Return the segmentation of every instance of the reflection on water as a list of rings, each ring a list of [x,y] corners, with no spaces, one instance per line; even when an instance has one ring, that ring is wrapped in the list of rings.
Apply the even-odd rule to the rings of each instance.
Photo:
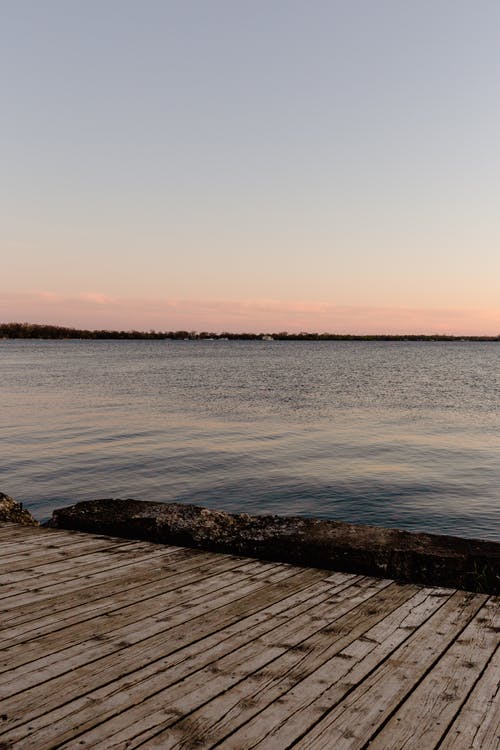
[[[40,518],[48,517],[52,509],[78,500],[109,496],[149,500],[193,502],[234,512],[300,514],[500,540],[500,345],[493,343],[313,342],[252,342],[0,341],[1,400],[0,435],[2,442],[0,489],[22,501]]]

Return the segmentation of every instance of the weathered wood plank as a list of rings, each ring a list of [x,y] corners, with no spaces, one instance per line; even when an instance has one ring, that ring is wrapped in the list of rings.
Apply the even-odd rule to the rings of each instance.
[[[126,569],[130,569],[134,566],[144,569],[151,565],[155,558],[160,558],[177,553],[181,548],[162,548],[152,551],[139,547],[132,549],[128,549],[121,557],[110,556],[106,565],[104,559],[102,564],[98,566],[94,563],[73,571],[69,569],[47,575],[41,574],[34,579],[2,586],[4,595],[0,596],[2,610],[41,600],[58,592],[73,590],[74,591],[80,590],[85,584],[89,586],[98,581],[108,580],[124,574]]]
[[[0,634],[4,656],[0,687],[0,745],[18,750],[85,750],[180,749],[261,750],[326,748],[392,750],[498,750],[500,746],[498,599],[464,592],[399,585],[394,582],[100,536],[15,526],[0,528],[0,573],[10,577],[0,592]]]
[[[296,745],[297,750],[316,750],[340,743],[345,750],[361,747],[370,741],[380,725],[385,721],[449,646],[486,601],[486,596],[458,591],[454,594],[422,627],[394,652],[360,684],[356,687],[317,724],[309,732],[307,724],[303,729],[306,734]],[[272,747],[264,742],[261,747]]]
[[[23,526],[18,524],[2,522],[0,525],[0,541],[4,540],[28,538],[32,536],[43,534],[45,530],[35,526]]]
[[[265,584],[258,592],[258,597],[253,596],[251,592],[224,602],[219,599],[218,604],[210,613],[201,608],[194,608],[181,622],[179,617],[165,631],[126,647],[105,650],[100,648],[84,655],[68,656],[68,661],[42,667],[42,677],[30,687],[29,683],[19,686],[18,694],[10,698],[6,697],[2,704],[3,711],[17,722],[30,722],[71,701],[141,670],[154,668],[171,654],[191,652],[194,644],[201,643],[205,645],[204,639],[218,639],[227,629],[243,627],[247,634],[247,618],[263,613],[264,619],[271,615],[267,612],[269,607],[288,603],[288,597],[321,582],[324,577],[323,571],[298,569],[293,575],[281,575],[281,580]]]
[[[50,533],[35,535],[28,537],[22,536],[17,539],[0,539],[0,564],[15,555],[21,555],[28,556],[34,551],[55,549],[73,545],[77,541],[82,540],[82,534],[66,536],[61,532],[56,531],[55,534]],[[89,535],[89,539],[103,539],[93,535]]]
[[[0,551],[9,550],[11,554],[14,549],[19,553],[25,550],[29,551],[54,546],[58,547],[77,543],[81,541],[96,541],[112,543],[120,543],[124,541],[130,541],[123,538],[109,536],[90,533],[88,534],[76,531],[72,532],[68,532],[64,530],[52,529],[38,529],[35,534],[26,537],[24,532],[20,533],[19,537],[13,539],[5,538],[0,541]]]
[[[0,697],[18,692],[45,681],[56,675],[74,671],[79,666],[95,661],[101,657],[117,652],[142,641],[150,641],[154,636],[169,637],[175,625],[185,630],[185,623],[201,618],[205,622],[223,607],[247,600],[250,606],[258,606],[257,592],[271,585],[294,575],[289,566],[269,564],[260,574],[247,570],[247,580],[244,580],[244,570],[238,579],[233,576],[233,586],[228,583],[218,591],[212,580],[210,587],[194,599],[189,597],[180,603],[171,606],[170,611],[138,620],[135,611],[133,616],[121,621],[114,621],[114,630],[109,630],[105,621],[101,626],[106,632],[95,634],[85,622],[85,630],[90,632],[88,640],[83,639],[58,651],[53,651],[32,661],[24,661],[22,655],[18,656],[23,663],[16,667],[5,672],[0,687]],[[118,658],[124,658],[122,653]]]
[[[174,556],[170,555],[138,570],[115,578],[107,582],[64,594],[60,594],[43,600],[2,611],[0,629],[0,639],[7,639],[40,627],[56,614],[60,623],[96,607],[96,613],[101,606],[105,606],[108,598],[122,595],[133,601],[143,597],[143,588],[159,581],[180,575],[187,571],[194,571],[199,569],[201,577],[218,565],[221,559],[234,561],[234,566],[243,565],[248,559],[227,556],[215,557],[209,553],[191,554],[191,550],[186,550],[186,554],[179,552]]]
[[[0,525],[0,547],[11,542],[20,546],[24,544],[32,545],[36,543],[43,544],[56,540],[59,542],[65,540],[69,542],[83,538],[96,539],[105,539],[117,542],[123,541],[123,538],[104,534],[100,534],[92,532],[88,533],[74,530],[69,530],[41,527],[24,527],[18,524],[14,526],[8,532],[5,526]],[[11,533],[14,528],[15,534]]]
[[[92,577],[82,579],[77,589],[69,581],[51,589],[45,588],[46,595],[21,604],[17,603],[17,599],[25,594],[18,594],[0,601],[0,610],[1,614],[0,631],[7,628],[41,618],[49,612],[53,613],[96,600],[123,589],[133,588],[148,580],[152,580],[176,573],[178,564],[183,569],[190,566],[195,567],[203,562],[203,557],[198,564],[198,557],[192,554],[190,549],[176,551],[174,555],[166,550],[164,555],[149,557],[141,562],[121,566],[121,573],[115,568],[109,569],[115,572],[113,576],[100,583],[92,584]]]
[[[80,532],[74,532],[64,537],[65,531],[48,531],[24,540],[21,536],[18,540],[0,541],[0,569],[4,572],[14,568],[13,563],[34,559],[38,556],[53,554],[58,551],[66,553],[84,543],[89,549],[106,547],[111,550],[117,545],[128,543],[132,540],[119,539],[95,535],[86,535]],[[144,544],[154,546],[147,542],[140,542]],[[41,562],[46,562],[46,556]]]
[[[452,724],[440,746],[440,750],[498,750],[500,746],[500,647],[498,647],[487,668],[480,678],[471,694]]]
[[[275,685],[277,697],[308,669],[314,669],[313,664],[327,658],[335,638],[332,634],[332,624],[336,625],[336,632],[348,632],[359,619],[357,606],[367,602],[374,612],[387,599],[392,583],[366,579],[362,588],[352,586],[333,596],[310,616],[303,616],[285,623],[252,643],[248,643],[195,674],[160,692],[90,733],[79,738],[84,747],[102,747],[97,740],[104,730],[108,747],[137,747],[154,735],[159,746],[167,748],[181,735],[191,747],[204,744],[202,736],[214,743],[220,739],[212,716],[198,710],[207,701],[213,701],[214,715],[225,718],[229,707],[237,706],[242,713],[251,708],[258,710],[260,696]],[[411,590],[398,587],[401,598],[409,598]],[[179,717],[186,713],[190,716],[178,726]],[[243,693],[237,689],[247,686]]]
[[[46,584],[62,580],[67,580],[77,576],[106,569],[114,559],[119,557],[119,552],[127,555],[134,552],[143,554],[148,553],[148,549],[138,545],[133,545],[114,550],[112,554],[107,550],[85,553],[73,560],[64,560],[45,565],[41,564],[30,569],[26,568],[22,570],[4,573],[0,578],[0,598],[4,599],[23,590],[28,586],[36,586]]]
[[[76,556],[66,556],[62,559],[55,562],[43,562],[30,567],[25,566],[18,570],[9,571],[0,575],[0,585],[4,593],[9,584],[25,581],[31,581],[39,577],[44,579],[49,575],[60,573],[72,575],[76,574],[80,568],[94,565],[96,569],[101,569],[113,559],[130,553],[134,551],[150,552],[152,546],[147,542],[125,542],[118,544],[104,542],[87,552],[80,554],[78,549]]]
[[[189,559],[182,564],[178,564],[175,571],[163,570],[157,577],[152,573],[143,577],[140,591],[133,591],[124,584],[113,594],[109,593],[105,598],[100,597],[98,601],[86,601],[85,604],[74,605],[62,613],[50,611],[45,617],[21,626],[12,626],[0,634],[2,641],[2,649],[7,652],[12,646],[29,642],[33,644],[34,653],[43,654],[43,646],[40,642],[40,637],[58,631],[58,641],[66,638],[67,628],[72,625],[77,626],[88,620],[97,623],[96,618],[106,614],[106,624],[112,626],[111,614],[126,607],[134,607],[142,615],[147,611],[149,616],[157,609],[161,612],[165,606],[164,594],[175,591],[176,603],[181,602],[184,588],[192,584],[199,584],[204,580],[226,571],[236,571],[248,565],[248,561],[243,559],[237,560],[228,556],[214,559],[207,553],[202,560]]]
[[[105,635],[117,631],[123,631],[123,637],[127,637],[133,629],[147,630],[147,626],[161,626],[160,615],[165,622],[171,609],[178,611],[181,606],[201,598],[212,597],[228,588],[246,585],[249,579],[252,583],[258,576],[278,568],[276,564],[264,564],[257,561],[246,562],[238,567],[233,560],[219,562],[220,568],[225,571],[210,577],[200,577],[195,573],[187,573],[179,577],[179,586],[176,580],[169,579],[159,586],[165,591],[145,600],[127,602],[117,610],[112,609],[106,617],[96,616],[35,638],[29,642],[3,648],[0,657],[0,672],[11,671],[22,665],[32,662],[39,665],[43,658],[53,653],[57,659],[57,654],[85,641],[102,640]]]
[[[68,540],[86,537],[94,539],[99,538],[105,538],[115,540],[119,537],[109,537],[94,533],[90,533],[86,534],[78,531],[57,529],[52,529],[38,526],[23,526],[19,524],[14,524],[8,527],[4,524],[0,524],[0,550],[5,545],[18,544],[16,545],[33,544],[38,543],[43,544],[47,540]]]
[[[285,597],[276,603],[227,627],[171,653],[141,669],[110,683],[101,688],[30,721],[6,736],[22,749],[25,739],[35,743],[40,750],[50,747],[56,739],[57,743],[72,739],[75,725],[80,733],[103,722],[107,718],[119,714],[165,687],[175,683],[224,656],[268,633],[296,618],[308,613],[313,618],[317,609],[330,599],[333,593],[348,587],[353,577],[335,573],[326,580],[314,583]],[[95,704],[99,704],[99,713],[96,717]]]
[[[352,689],[353,685],[358,684],[380,664],[450,598],[453,592],[446,590],[421,589],[392,611],[388,607],[382,619],[361,611],[352,631],[339,635],[322,664],[312,664],[293,684],[288,686],[278,700],[272,693],[267,696],[267,701],[261,700],[264,696],[260,692],[258,710],[253,717],[247,713],[246,719],[251,719],[221,743],[221,747],[234,749],[262,744],[266,747],[286,747],[300,737],[305,728],[320,719],[325,711]],[[222,711],[218,722],[227,725],[233,714],[241,710],[237,703],[225,715]],[[276,681],[284,676],[277,672]]]
[[[407,750],[420,750],[424,747],[435,747],[456,715],[498,645],[498,633],[500,629],[500,610],[490,599],[478,612],[473,619],[429,673],[407,699],[370,744],[370,750],[398,750],[403,747]]]
[[[0,585],[14,579],[11,575],[15,572],[28,572],[28,578],[35,574],[43,568],[43,573],[51,572],[47,566],[52,563],[69,562],[87,553],[96,552],[109,552],[113,554],[116,549],[121,546],[111,541],[103,539],[97,540],[79,538],[68,544],[59,545],[54,544],[49,548],[34,548],[28,551],[0,559]],[[20,576],[17,580],[23,580]]]

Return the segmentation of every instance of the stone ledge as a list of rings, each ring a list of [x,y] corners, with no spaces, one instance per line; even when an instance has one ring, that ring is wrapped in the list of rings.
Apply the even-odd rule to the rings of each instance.
[[[309,518],[277,516],[254,516],[216,511],[193,505],[156,503],[131,500],[102,499],[83,502],[54,512],[48,526],[172,544],[271,560],[389,578],[428,585],[450,587],[496,594],[500,593],[500,543],[421,533]]]
[[[38,523],[28,510],[22,508],[22,504],[18,503],[12,498],[0,491],[0,523],[14,523],[26,526],[38,526]]]

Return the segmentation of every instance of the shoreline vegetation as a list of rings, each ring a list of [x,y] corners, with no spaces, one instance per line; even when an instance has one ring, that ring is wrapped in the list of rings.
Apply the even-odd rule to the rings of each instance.
[[[83,329],[47,324],[10,322],[0,324],[0,339],[89,339],[142,340],[238,340],[295,341],[435,341],[500,342],[500,334],[496,336],[480,335],[420,334],[350,334],[306,332],[290,333],[286,331],[273,332],[248,333],[193,331],[182,330],[168,331],[110,330],[106,329],[96,330]]]

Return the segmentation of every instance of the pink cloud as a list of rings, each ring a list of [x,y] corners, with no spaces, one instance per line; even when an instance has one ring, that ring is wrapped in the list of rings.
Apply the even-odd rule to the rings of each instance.
[[[177,329],[215,331],[306,331],[349,333],[447,333],[459,335],[498,335],[500,331],[500,310],[453,308],[447,309],[362,306],[341,306],[323,302],[299,301],[282,301],[270,299],[223,300],[155,299],[135,299],[113,298],[100,292],[87,292],[69,297],[47,291],[20,294],[4,292],[0,297],[0,320],[48,323],[79,327],[98,328],[177,330]]]
[[[85,302],[94,303],[98,305],[106,305],[113,304],[116,300],[104,294],[96,292],[87,292],[79,295],[77,298]]]

